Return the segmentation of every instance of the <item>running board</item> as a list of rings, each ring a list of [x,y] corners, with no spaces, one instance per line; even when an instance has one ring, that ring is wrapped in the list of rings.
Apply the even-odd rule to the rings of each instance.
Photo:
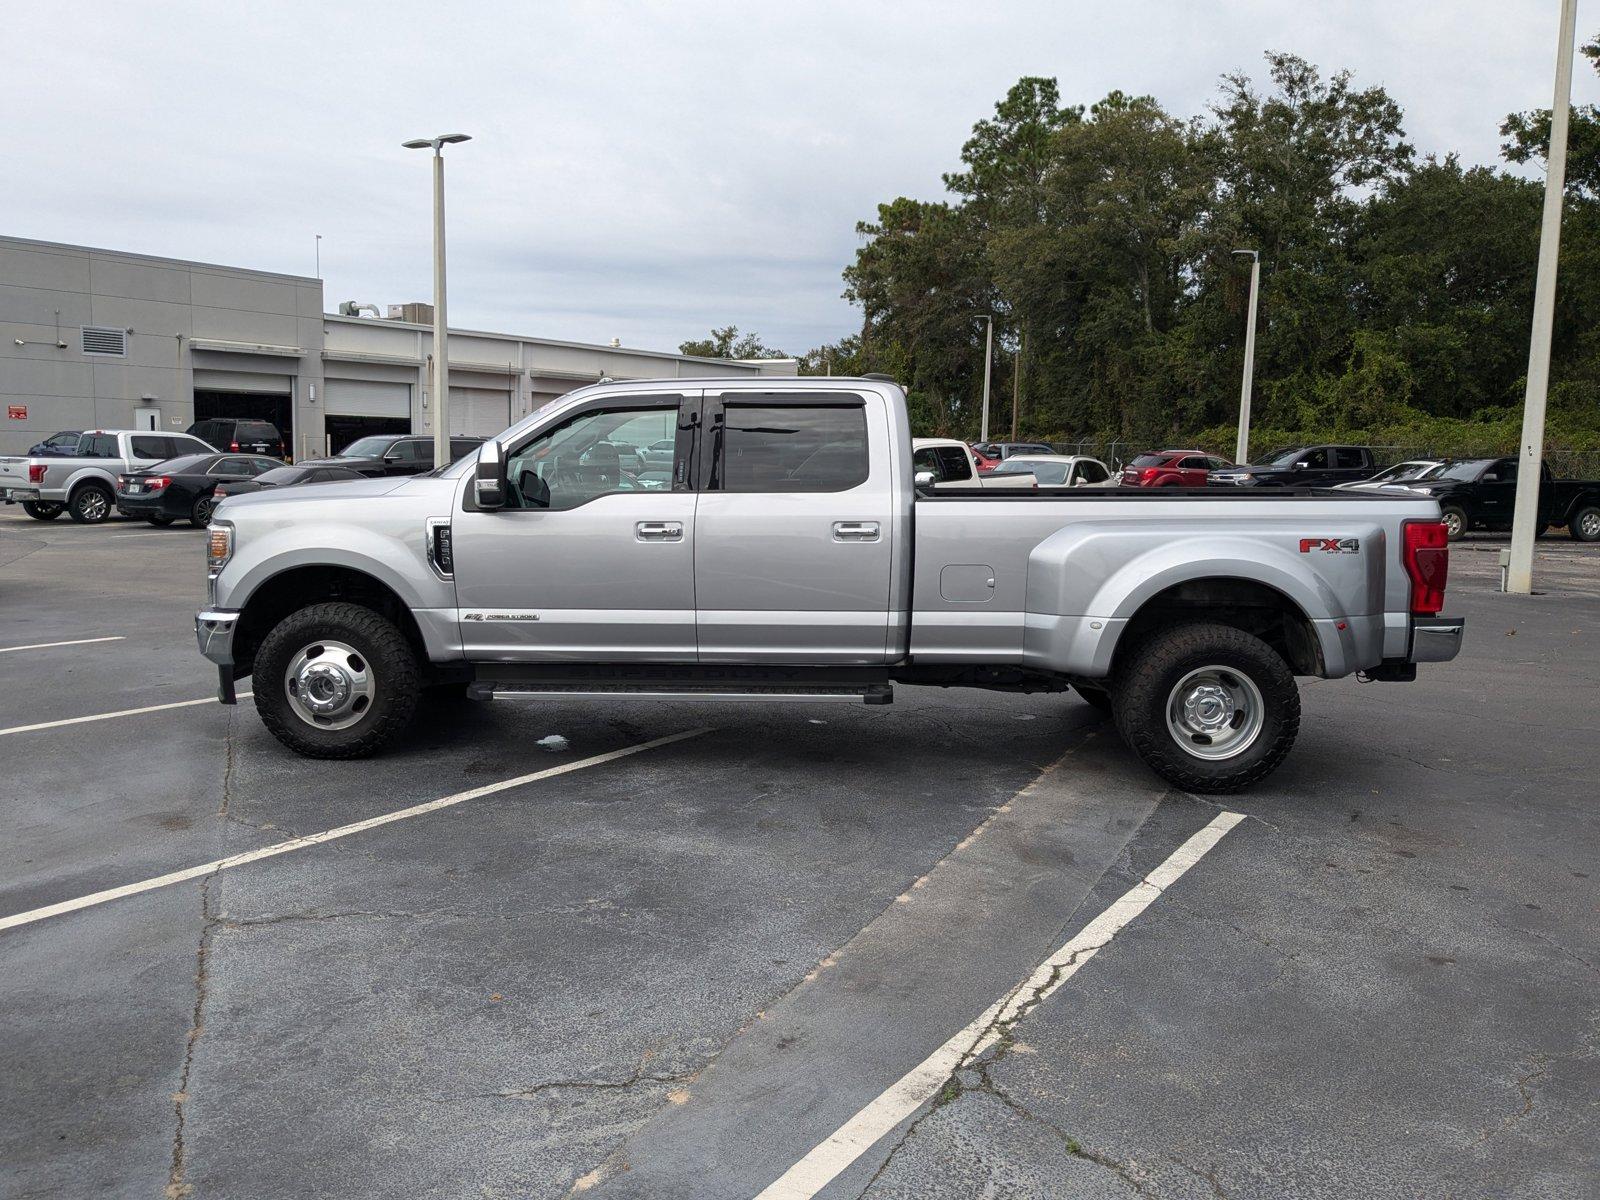
[[[649,665],[599,664],[587,667],[532,665],[521,666],[480,664],[478,678],[468,685],[467,696],[475,700],[572,699],[607,699],[640,698],[680,701],[820,703],[849,702],[878,705],[892,703],[893,691],[884,669],[793,667],[724,667],[708,665]]]

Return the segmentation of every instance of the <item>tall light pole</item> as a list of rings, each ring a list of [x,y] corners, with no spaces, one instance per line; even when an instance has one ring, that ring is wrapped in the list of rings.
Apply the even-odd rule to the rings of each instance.
[[[433,150],[433,184],[434,364],[433,382],[434,462],[437,467],[450,462],[447,416],[449,391],[447,333],[444,181],[443,145],[461,143],[471,140],[469,134],[453,133],[430,138],[413,139],[403,143],[404,148]]]
[[[1531,594],[1534,543],[1542,521],[1539,509],[1545,421],[1567,153],[1571,82],[1575,34],[1576,0],[1563,0],[1559,25],[1555,83],[1533,313],[1512,538],[1505,588],[1509,593]]]
[[[1242,249],[1231,252],[1236,256],[1249,256],[1252,262],[1249,304],[1246,329],[1246,337],[1235,463],[1248,462],[1249,439],[1259,284],[1259,251]]]
[[[981,417],[980,441],[987,442],[989,435],[989,420],[991,385],[992,349],[993,321],[992,315],[985,318],[987,323],[986,336],[986,349]]]

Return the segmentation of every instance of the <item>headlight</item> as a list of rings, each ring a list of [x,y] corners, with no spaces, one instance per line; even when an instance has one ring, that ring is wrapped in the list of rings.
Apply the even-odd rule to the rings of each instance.
[[[231,524],[220,522],[208,525],[207,552],[207,571],[214,573],[221,570],[230,558],[233,550],[234,529]]]

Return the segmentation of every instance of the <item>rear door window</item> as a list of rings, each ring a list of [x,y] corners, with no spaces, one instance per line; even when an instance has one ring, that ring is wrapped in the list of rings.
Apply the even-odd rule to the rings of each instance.
[[[158,436],[135,436],[130,439],[132,457],[142,459],[154,459],[158,460],[173,457],[172,448],[172,439]]]
[[[870,474],[865,409],[861,403],[767,404],[726,401],[720,438],[721,451],[711,487],[733,492],[812,493],[844,491],[864,483]]]
[[[1109,478],[1108,473],[1104,467],[1096,461],[1086,460],[1078,463],[1076,473],[1076,480],[1088,483],[1097,483],[1104,482]]]
[[[78,453],[79,457],[102,459],[118,458],[119,454],[116,436],[111,434],[95,434],[85,437],[80,443]],[[158,458],[166,456],[159,453],[153,456]]]

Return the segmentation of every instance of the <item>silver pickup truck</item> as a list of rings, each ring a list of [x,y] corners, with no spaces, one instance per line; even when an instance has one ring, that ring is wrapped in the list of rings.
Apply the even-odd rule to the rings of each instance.
[[[1441,615],[1449,555],[1438,507],[1429,498],[1282,490],[939,491],[916,488],[904,393],[882,378],[602,383],[554,400],[459,462],[425,476],[301,487],[225,500],[208,532],[209,606],[195,617],[200,651],[219,667],[221,700],[233,703],[235,679],[253,674],[254,702],[267,728],[297,753],[338,759],[371,754],[403,733],[425,687],[447,688],[477,699],[664,697],[669,699],[891,702],[895,683],[1079,694],[1112,714],[1122,735],[1153,769],[1184,790],[1234,791],[1268,775],[1290,750],[1300,723],[1296,676],[1412,680],[1417,664],[1455,657],[1464,622]],[[664,439],[676,446],[669,489],[645,489],[619,465]]]
[[[188,454],[216,453],[212,446],[191,435],[127,430],[93,430],[82,433],[73,456],[0,457],[0,498],[7,503],[20,503],[28,514],[38,520],[54,520],[65,510],[74,521],[98,524],[116,513],[116,488],[119,474],[144,469],[164,460]]]

